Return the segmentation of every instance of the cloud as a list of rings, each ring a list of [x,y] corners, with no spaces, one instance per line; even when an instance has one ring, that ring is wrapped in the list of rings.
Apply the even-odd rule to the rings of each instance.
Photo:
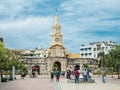
[[[52,26],[55,13],[55,8],[58,8],[58,13],[59,19],[61,26],[61,31],[63,35],[63,41],[64,45],[69,52],[75,52],[79,53],[80,45],[83,44],[89,44],[90,42],[108,40],[112,40],[117,42],[120,43],[120,37],[119,39],[120,29],[120,11],[119,13],[120,4],[119,6],[120,0],[70,0],[66,0],[62,1],[56,0],[53,1],[49,0],[2,0],[0,4],[0,34],[2,31],[2,35],[4,38],[6,46],[10,47],[11,48],[33,48],[37,46],[42,46],[49,47],[49,41],[50,37],[49,37],[52,30]]]
[[[53,21],[53,17],[29,17],[25,19],[16,20],[12,21],[8,21],[2,22],[4,21],[0,22],[0,25],[1,29],[5,29],[6,30],[10,28],[11,28],[16,31],[18,30],[16,29],[22,29],[27,30],[35,28],[33,29],[37,30],[35,29],[41,27],[43,29],[46,25],[50,25],[51,23],[48,22]],[[29,28],[30,27],[32,28]],[[27,29],[28,28],[30,29]]]
[[[92,17],[90,16],[96,16],[96,17],[103,14],[107,16],[109,16],[109,14],[111,15],[115,15],[117,13],[119,13],[120,15],[119,10],[120,6],[119,5],[120,1],[118,0],[76,0],[78,1],[70,0],[66,0],[66,2],[62,3],[60,6],[60,8],[62,8],[64,12],[65,9],[66,13],[67,13],[71,12],[77,15],[81,15],[83,17],[84,15],[84,17],[88,16]],[[113,13],[114,11],[114,14]]]
[[[7,46],[17,48],[21,47],[23,48],[27,48],[28,45],[28,47],[32,46],[36,47],[35,45],[39,46],[38,45],[38,44],[41,45],[39,44],[43,45],[45,44],[46,46],[46,43],[44,41],[45,40],[49,42],[49,34],[51,31],[52,23],[48,23],[52,21],[53,21],[53,17],[31,17],[33,18],[29,17],[31,18],[26,18],[24,21],[24,19],[22,20],[2,22],[0,22],[0,29],[2,33],[5,40]],[[15,42],[17,41],[19,40],[19,42]],[[42,41],[43,40],[43,43]],[[12,44],[13,43],[15,44]]]
[[[44,15],[51,11],[52,9],[50,7],[51,4],[47,3],[49,0],[33,0],[35,1],[31,0],[3,0],[2,2],[1,0],[0,7],[0,18],[2,18],[4,20],[13,20],[14,22],[14,19],[28,18],[26,17],[30,16],[40,16],[44,14]]]
[[[16,0],[3,0],[2,2],[1,0],[0,7],[0,16],[6,15],[6,17],[4,18],[9,19],[7,18],[12,19],[13,19],[15,15],[20,13],[24,8],[25,5],[27,5],[29,4],[24,1],[26,0],[18,0],[20,1]]]

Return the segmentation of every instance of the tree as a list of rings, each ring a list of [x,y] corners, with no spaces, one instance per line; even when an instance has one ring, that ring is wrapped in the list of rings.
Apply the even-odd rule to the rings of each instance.
[[[4,44],[0,42],[0,67],[1,77],[4,77],[2,75],[4,71],[9,71],[7,72],[11,75],[9,76],[13,76],[11,74],[12,66],[15,66],[16,70],[20,69],[25,66],[25,65],[20,62],[19,59],[20,59],[16,53],[15,50],[12,50],[5,48]]]
[[[108,67],[113,67],[115,71],[116,71],[118,75],[118,79],[120,79],[119,74],[120,69],[119,71],[120,67],[120,45],[119,45],[117,46],[109,52],[110,53],[106,55],[105,66]]]
[[[7,63],[5,63],[7,58],[6,56],[7,54],[7,50],[2,42],[0,42],[0,67],[1,79],[2,77],[2,71],[5,67],[6,70],[7,66],[6,68],[7,64],[6,66]]]
[[[83,64],[83,67],[87,69],[89,68],[88,64]]]

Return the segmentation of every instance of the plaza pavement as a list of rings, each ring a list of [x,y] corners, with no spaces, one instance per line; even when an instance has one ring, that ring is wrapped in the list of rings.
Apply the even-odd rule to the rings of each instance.
[[[10,82],[0,84],[0,90],[120,90],[120,80],[114,78],[114,80],[112,77],[112,80],[109,76],[107,79],[107,83],[102,83],[101,81],[101,77],[92,77],[95,79],[95,83],[81,83],[77,84],[73,83],[68,83],[66,78],[62,77],[60,77],[60,82],[56,82],[54,79],[54,81],[50,81],[50,76],[48,75],[42,75],[38,76],[38,78],[31,78],[28,76],[23,80],[20,79],[20,76],[17,76],[17,80],[13,81],[8,81]]]
[[[109,79],[111,78],[107,79],[107,82],[106,83],[102,83],[101,81],[101,77],[97,77],[99,78],[93,78],[95,79],[95,83],[81,83],[77,84],[73,83],[68,83],[66,79],[61,79],[59,83],[57,83],[58,85],[61,89],[62,90],[120,90],[120,80],[116,79]]]
[[[26,78],[21,80],[20,76],[17,76],[17,80],[13,81],[9,81],[6,83],[1,83],[0,86],[0,90],[54,90],[54,89],[48,76],[40,76],[37,78],[30,78],[29,76],[25,77]]]

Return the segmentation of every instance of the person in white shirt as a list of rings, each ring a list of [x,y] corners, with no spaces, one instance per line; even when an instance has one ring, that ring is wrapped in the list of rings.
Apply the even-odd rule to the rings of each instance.
[[[87,82],[88,78],[88,72],[86,68],[83,72],[84,80],[84,82]]]

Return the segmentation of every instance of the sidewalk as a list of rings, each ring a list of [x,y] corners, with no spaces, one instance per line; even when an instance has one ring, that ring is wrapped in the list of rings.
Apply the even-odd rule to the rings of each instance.
[[[31,78],[27,77],[23,80],[22,81],[19,77],[18,80],[12,81],[10,81],[6,83],[1,83],[0,86],[0,90],[54,90],[53,86],[49,78],[49,76],[43,75],[45,76],[40,76],[37,78]]]

